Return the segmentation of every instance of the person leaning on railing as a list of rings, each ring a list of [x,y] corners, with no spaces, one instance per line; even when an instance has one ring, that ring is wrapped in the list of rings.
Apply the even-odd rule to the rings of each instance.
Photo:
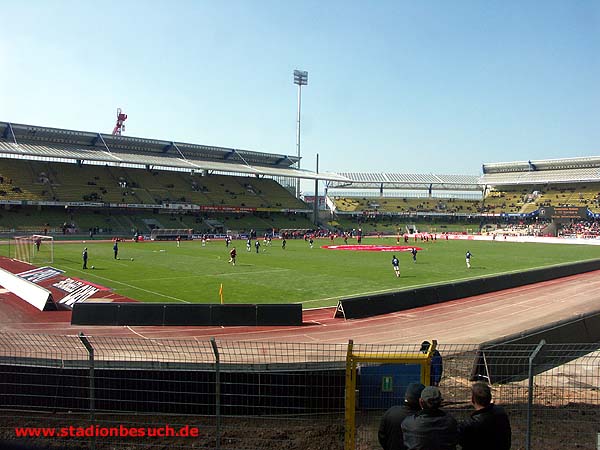
[[[430,385],[434,386],[438,386],[442,378],[443,372],[443,360],[440,352],[435,348],[432,353],[431,365],[430,378]],[[430,341],[423,341],[421,345],[420,352],[424,353],[428,352],[431,345]]]
[[[487,449],[488,450],[509,450],[511,447],[511,428],[509,419],[504,409],[492,403],[491,389],[488,385],[482,382],[477,382],[472,385],[472,392],[471,401],[475,409],[470,418],[459,425],[459,442],[463,450]]]

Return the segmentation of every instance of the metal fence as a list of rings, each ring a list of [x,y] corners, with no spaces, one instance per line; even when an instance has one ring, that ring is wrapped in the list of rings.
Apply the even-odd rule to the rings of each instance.
[[[28,335],[0,333],[0,439],[15,440],[18,433],[41,434],[30,441],[45,448],[128,449],[172,449],[272,450],[344,449],[347,344],[249,342],[184,339],[155,340],[106,337]],[[501,345],[486,350],[473,345],[438,345],[445,366],[440,388],[444,397],[444,408],[460,421],[471,412],[470,385],[475,378],[491,382],[495,402],[503,406],[509,414],[513,432],[513,449],[596,449],[600,427],[600,344],[540,345]],[[376,377],[366,376],[375,364],[359,364],[357,371],[355,450],[378,449],[377,432],[381,415],[387,407],[402,400]],[[355,351],[385,355],[419,351],[420,344],[392,345],[355,345]],[[404,367],[384,364],[373,372],[404,374],[398,383],[409,382],[414,373]]]

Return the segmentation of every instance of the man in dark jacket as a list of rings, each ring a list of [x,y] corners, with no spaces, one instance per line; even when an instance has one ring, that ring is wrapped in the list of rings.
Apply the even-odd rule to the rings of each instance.
[[[401,425],[405,418],[420,411],[419,399],[422,392],[425,387],[422,383],[410,383],[405,393],[405,401],[403,405],[399,405],[393,406],[385,412],[381,420],[378,435],[380,445],[385,450],[405,450]]]
[[[456,450],[458,439],[457,423],[455,419],[440,409],[442,398],[439,388],[432,386],[428,386],[422,392],[419,402],[422,409],[420,412],[408,417],[403,421],[401,426],[404,438],[404,444],[408,450]]]
[[[435,348],[432,353],[431,365],[430,380],[430,386],[438,386],[442,378],[443,372],[443,360],[440,352]],[[429,341],[423,341],[421,345],[420,351],[423,353],[427,353],[431,345]]]
[[[508,416],[502,408],[491,403],[492,398],[490,386],[482,382],[478,382],[472,385],[472,403],[475,409],[470,418],[459,426],[459,441],[463,450],[471,450],[485,448],[491,450],[509,450],[511,447],[511,428]]]

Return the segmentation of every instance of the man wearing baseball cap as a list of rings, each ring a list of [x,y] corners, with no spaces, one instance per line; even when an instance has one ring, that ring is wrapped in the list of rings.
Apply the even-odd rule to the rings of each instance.
[[[440,408],[442,401],[442,396],[439,388],[432,386],[428,386],[422,391],[419,402],[422,410],[413,415],[408,417],[403,421],[401,426],[404,438],[404,445],[409,450],[456,450],[458,439],[457,423],[455,419]]]
[[[406,449],[403,439],[403,435],[401,425],[404,419],[420,411],[420,407],[419,400],[422,392],[425,387],[422,383],[412,383],[408,385],[405,394],[405,400],[403,405],[397,405],[393,406],[385,412],[381,420],[378,435],[380,445],[385,450],[402,450]]]

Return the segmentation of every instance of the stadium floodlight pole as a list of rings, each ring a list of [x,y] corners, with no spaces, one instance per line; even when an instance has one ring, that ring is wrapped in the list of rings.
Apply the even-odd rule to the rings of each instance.
[[[297,169],[300,169],[300,160],[301,156],[300,145],[300,130],[301,108],[301,90],[302,86],[306,86],[308,83],[308,72],[306,71],[294,70],[294,84],[298,85],[297,119],[296,141],[298,161],[297,164]],[[300,199],[300,178],[297,179],[296,193],[296,197]]]
[[[319,197],[318,182],[319,182],[318,178],[315,178],[314,199],[313,205],[314,219],[314,223],[317,227],[318,229],[318,221]],[[316,173],[318,176],[319,170],[319,155],[317,152],[316,157]]]

